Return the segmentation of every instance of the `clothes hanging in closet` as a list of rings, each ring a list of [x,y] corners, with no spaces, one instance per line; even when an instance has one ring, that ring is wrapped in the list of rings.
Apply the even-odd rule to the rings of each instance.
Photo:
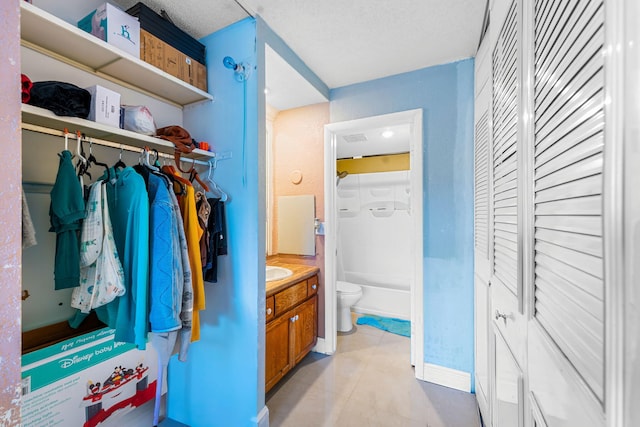
[[[95,309],[99,319],[115,330],[115,340],[136,344],[139,349],[145,349],[148,329],[148,311],[149,247],[149,202],[144,180],[131,166],[120,169],[110,168],[111,181],[106,184],[107,196],[117,250],[123,267],[124,273],[126,293],[110,303]],[[69,322],[72,327],[78,327],[87,315],[78,311]]]
[[[186,361],[191,338],[193,299],[191,272],[188,255],[188,250],[180,208],[169,175],[152,170],[149,166],[137,165],[133,168],[142,176],[147,185],[150,207],[150,256],[149,260],[150,272],[150,309],[149,316],[151,332],[156,336],[169,337],[168,333],[177,332],[179,353],[178,357],[180,361]]]
[[[182,265],[179,252],[179,247],[174,247],[173,241],[177,241],[177,225],[174,218],[172,204],[166,179],[149,172],[148,177],[148,194],[150,206],[149,236],[150,275],[149,279],[150,287],[150,309],[149,314],[150,328],[152,332],[168,332],[180,329],[182,325],[180,317],[183,282]]]
[[[201,264],[203,267],[203,271],[207,261],[207,257],[209,249],[209,231],[207,227],[209,217],[211,208],[206,198],[205,194],[201,191],[197,191],[195,195],[196,199],[196,207],[198,214],[198,221],[203,232],[200,239],[199,245],[200,245]]]
[[[191,268],[189,259],[187,242],[178,201],[176,195],[170,190],[173,207],[173,212],[178,231],[179,244],[183,277],[183,288],[181,314],[180,315],[182,322],[182,327],[179,331],[179,350],[178,359],[186,362],[188,349],[192,338],[192,324],[194,299]]]
[[[107,187],[108,200],[112,216],[114,235],[118,251],[122,256],[127,292],[124,296],[115,300],[112,309],[117,311],[115,341],[134,342],[140,349],[144,349],[146,344],[148,328],[148,309],[147,304],[149,241],[149,203],[144,181],[132,168],[126,167],[118,173],[116,182],[108,182]]]
[[[207,227],[209,238],[207,261],[204,267],[204,281],[217,283],[218,262],[217,257],[221,255],[227,255],[227,240],[226,229],[225,206],[224,202],[218,198],[209,198],[208,200],[211,210],[208,220]]]
[[[35,228],[31,217],[24,190],[25,189],[21,189],[22,197],[22,250],[32,246],[36,245],[37,243]]]
[[[79,263],[79,245],[77,233],[81,226],[81,221],[85,216],[85,208],[82,189],[72,162],[72,152],[65,150],[59,154],[60,160],[55,182],[51,191],[50,218],[51,227],[49,231],[56,232],[56,246],[54,270],[55,290],[77,287],[79,283],[80,270]]]
[[[191,342],[200,340],[200,332],[199,311],[205,310],[205,302],[204,281],[201,273],[202,267],[199,242],[202,235],[203,231],[199,224],[195,198],[195,191],[190,181],[182,178],[174,168],[165,166],[161,169],[183,185],[181,194],[177,196],[178,201],[182,215],[184,228],[188,250],[189,264],[191,265],[193,293],[192,331]]]

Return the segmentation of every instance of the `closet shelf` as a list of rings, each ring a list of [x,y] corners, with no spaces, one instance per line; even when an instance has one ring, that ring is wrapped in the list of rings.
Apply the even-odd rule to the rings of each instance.
[[[122,144],[142,148],[146,146],[157,149],[159,152],[171,154],[174,152],[174,145],[170,142],[159,138],[153,137],[75,117],[58,116],[49,110],[27,104],[22,104],[22,129],[38,131],[34,126],[49,129],[60,132],[66,127],[71,133],[78,131],[85,133],[89,137],[112,142],[114,147]],[[199,159],[207,161],[215,158],[215,153],[195,148],[192,153],[182,155],[185,157]]]
[[[113,46],[27,2],[21,1],[21,39],[24,46],[55,57],[75,66],[120,84],[128,85],[149,93],[149,94],[182,106],[196,102],[213,100],[213,96]]]

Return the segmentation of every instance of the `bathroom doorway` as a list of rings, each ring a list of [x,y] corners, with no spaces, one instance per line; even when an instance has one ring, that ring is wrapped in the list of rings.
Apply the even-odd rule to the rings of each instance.
[[[330,355],[336,351],[337,339],[337,316],[336,283],[338,279],[339,260],[338,255],[340,217],[344,218],[357,213],[360,209],[365,210],[365,214],[374,217],[390,217],[398,212],[406,217],[405,230],[411,238],[407,240],[405,249],[407,257],[405,275],[399,281],[398,276],[391,279],[388,289],[377,289],[385,300],[399,300],[388,312],[399,313],[397,317],[408,317],[411,322],[411,362],[415,366],[417,379],[423,377],[424,354],[423,277],[423,148],[422,109],[407,111],[325,125],[325,195],[325,339],[318,344],[316,350]],[[339,158],[351,158],[359,162],[363,159],[389,164],[395,161],[392,157],[403,153],[409,166],[398,172],[385,172],[385,177],[390,177],[384,186],[372,185],[378,190],[392,194],[391,198],[358,200],[355,208],[351,208],[344,198],[345,192],[352,191],[354,182],[362,187],[364,182],[376,181],[373,173],[363,173],[353,178],[351,188],[343,189],[340,196],[338,190],[341,181],[346,182],[349,175],[343,171],[338,175],[337,162]],[[365,135],[378,134],[385,130],[389,133],[393,130],[407,133],[404,147],[385,144],[384,138],[375,141]],[[358,284],[368,286],[379,280],[367,272],[351,273],[352,280]],[[404,184],[407,193],[398,196],[398,190]],[[407,301],[409,307],[404,310],[402,301]],[[404,287],[399,293],[394,288]],[[368,294],[365,287],[363,297]]]

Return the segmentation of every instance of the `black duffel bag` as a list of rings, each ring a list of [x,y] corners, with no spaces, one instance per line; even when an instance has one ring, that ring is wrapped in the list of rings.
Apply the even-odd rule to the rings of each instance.
[[[30,92],[30,97],[29,104],[47,109],[60,116],[70,116],[83,118],[87,118],[90,112],[91,94],[86,90],[70,83],[55,81],[44,81],[42,82],[34,82]]]

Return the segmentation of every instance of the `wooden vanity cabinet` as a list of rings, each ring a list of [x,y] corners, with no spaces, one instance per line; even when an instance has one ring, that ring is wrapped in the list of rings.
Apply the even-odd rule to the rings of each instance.
[[[294,283],[273,295],[267,298],[266,328],[265,337],[265,392],[270,390],[282,377],[306,356],[317,342],[317,274],[308,279]]]
[[[299,306],[294,312],[293,343],[292,341],[293,353],[293,357],[294,365],[300,362],[302,358],[308,354],[317,341],[317,296],[314,295],[313,297]]]

